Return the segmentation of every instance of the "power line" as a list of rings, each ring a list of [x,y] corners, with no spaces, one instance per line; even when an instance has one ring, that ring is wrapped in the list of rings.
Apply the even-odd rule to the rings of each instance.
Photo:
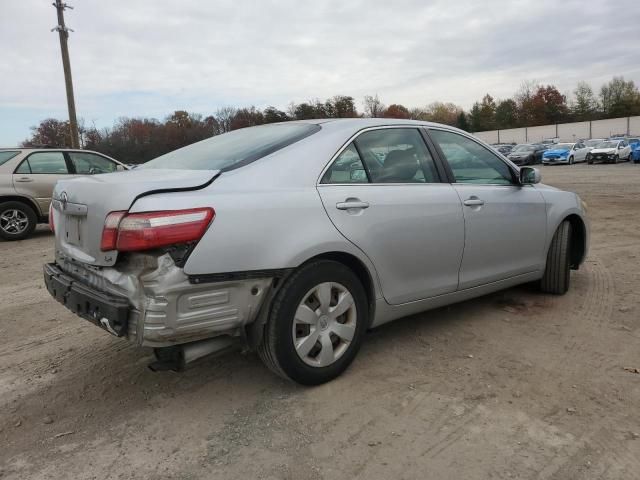
[[[71,145],[72,148],[79,148],[79,144],[78,127],[76,113],[70,62],[67,40],[69,35],[69,31],[74,31],[66,27],[64,19],[64,10],[68,8],[73,10],[73,8],[60,0],[56,0],[52,5],[56,8],[57,12],[58,25],[51,30],[59,33],[63,67],[64,73],[70,127]]]

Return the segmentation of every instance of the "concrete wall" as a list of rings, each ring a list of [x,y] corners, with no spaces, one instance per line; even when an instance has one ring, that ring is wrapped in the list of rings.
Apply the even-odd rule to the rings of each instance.
[[[640,116],[601,120],[549,125],[479,132],[473,134],[487,143],[528,143],[539,142],[545,139],[559,137],[559,141],[571,142],[579,139],[598,138],[604,138],[618,134],[626,134],[640,136]]]

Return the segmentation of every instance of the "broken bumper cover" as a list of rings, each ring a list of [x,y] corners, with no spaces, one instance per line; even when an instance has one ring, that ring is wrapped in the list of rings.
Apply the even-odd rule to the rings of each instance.
[[[60,303],[79,316],[106,330],[113,335],[120,337],[126,335],[130,306],[127,297],[121,297],[108,293],[102,292],[82,284],[74,278],[67,275],[53,263],[44,264],[44,280],[49,293]]]

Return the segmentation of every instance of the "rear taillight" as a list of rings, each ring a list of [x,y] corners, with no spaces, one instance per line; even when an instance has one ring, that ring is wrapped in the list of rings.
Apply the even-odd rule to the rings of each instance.
[[[116,248],[118,232],[118,227],[121,220],[127,213],[124,211],[116,211],[108,214],[105,220],[101,242],[101,250],[106,251],[115,250]]]
[[[197,208],[184,210],[148,212],[128,214],[124,212],[111,212],[106,219],[102,237],[101,250],[136,251],[147,250],[177,244],[186,243],[199,240],[204,234],[215,215],[213,208]]]
[[[53,203],[51,202],[49,206],[48,222],[50,230],[55,233],[55,229],[53,213]]]

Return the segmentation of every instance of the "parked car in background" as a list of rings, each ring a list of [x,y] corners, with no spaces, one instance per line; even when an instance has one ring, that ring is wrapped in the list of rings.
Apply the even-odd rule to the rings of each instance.
[[[631,159],[635,164],[640,163],[640,142],[636,143],[635,143],[633,149],[632,147]]]
[[[125,337],[138,346],[155,347],[159,368],[176,368],[194,359],[242,343],[256,350],[271,371],[303,384],[318,384],[335,378],[352,362],[369,328],[421,311],[464,300],[518,284],[535,281],[545,293],[564,294],[570,286],[569,270],[578,268],[587,253],[588,231],[584,205],[576,194],[541,185],[539,170],[529,167],[518,168],[469,133],[448,126],[424,122],[373,118],[312,120],[243,128],[208,139],[161,156],[129,172],[59,181],[55,189],[52,214],[55,237],[55,261],[44,266],[45,283],[51,295],[69,309],[116,336]]]
[[[35,228],[37,223],[47,223],[52,192],[57,181],[75,176],[108,173],[127,169],[124,165],[113,159],[100,153],[84,150],[62,149],[12,148],[0,149],[0,238],[7,240],[20,240],[29,236]]]
[[[492,145],[492,146],[495,150],[503,155],[508,156],[511,151],[512,151],[514,146],[510,144],[494,144],[496,145]]]
[[[536,144],[520,144],[515,146],[507,157],[507,158],[517,165],[532,165],[541,162],[543,153],[548,149],[548,145]]]
[[[599,144],[588,153],[587,158],[587,163],[592,164],[597,162],[608,163],[617,163],[621,160],[630,160],[631,154],[631,148],[625,140],[605,140]]]
[[[577,143],[559,143],[554,145],[549,149],[543,152],[542,159],[543,165],[556,164],[568,164],[570,165],[576,162],[584,162],[588,153],[589,153],[592,147],[588,147],[583,143],[579,142]]]

